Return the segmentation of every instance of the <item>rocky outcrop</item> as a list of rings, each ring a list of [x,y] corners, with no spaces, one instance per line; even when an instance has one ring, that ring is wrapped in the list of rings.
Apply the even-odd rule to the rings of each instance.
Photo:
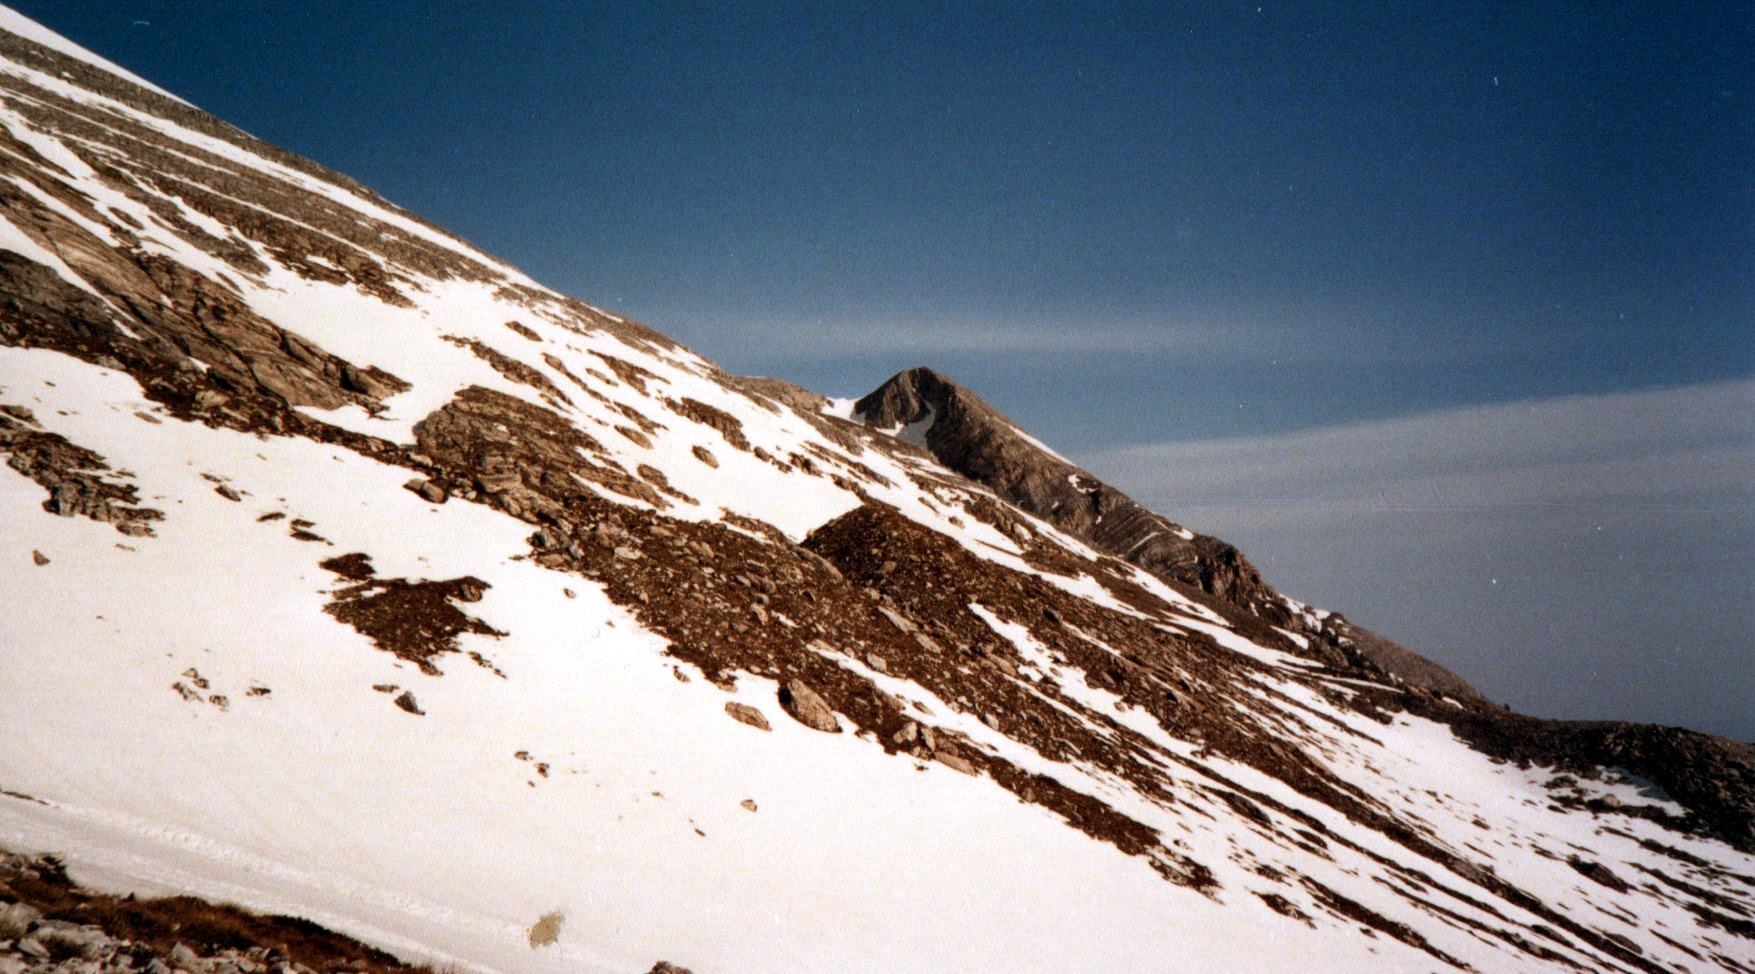
[[[101,456],[40,428],[30,410],[20,406],[0,404],[0,456],[5,456],[7,465],[38,483],[48,494],[42,509],[63,517],[79,516],[112,525],[121,533],[133,536],[152,536],[152,523],[163,518],[162,511],[140,506],[136,487],[123,481],[125,474],[111,471]],[[40,552],[33,552],[33,560],[40,566],[49,562]]]
[[[916,368],[898,374],[855,404],[856,415],[870,426],[906,429],[930,420],[923,433],[912,433],[944,465],[985,485],[1010,502],[1070,533],[1167,579],[1175,580],[1240,605],[1278,603],[1277,595],[1236,548],[1217,539],[1196,534],[1144,508],[1130,498],[1038,444],[1008,418],[978,396],[929,368]]]
[[[1339,650],[1357,664],[1383,671],[1405,682],[1458,696],[1479,697],[1478,691],[1449,670],[1377,634],[1352,626],[1339,616],[1314,621],[1302,619],[1237,548],[1219,539],[1196,533],[1157,514],[1044,447],[979,396],[930,368],[919,367],[899,373],[855,403],[855,416],[872,426],[894,430],[928,450],[941,464],[984,485],[1008,501],[1101,550],[1132,563],[1166,581],[1186,585],[1234,605],[1267,623],[1304,631],[1329,650]]]

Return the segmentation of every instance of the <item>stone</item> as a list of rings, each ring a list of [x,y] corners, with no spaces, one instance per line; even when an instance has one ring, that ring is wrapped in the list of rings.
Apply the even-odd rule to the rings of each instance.
[[[824,699],[801,680],[793,679],[779,690],[779,700],[782,707],[793,718],[811,729],[829,733],[839,733],[841,728],[832,710]]]
[[[865,660],[868,666],[875,671],[880,673],[887,672],[888,667],[887,662],[883,657],[875,654],[867,654]]]
[[[934,750],[933,757],[939,762],[966,775],[975,776],[979,774],[978,768],[968,760],[948,750]]]
[[[205,971],[208,965],[186,945],[180,942],[171,949],[169,961],[173,967],[194,972]]]
[[[625,546],[618,546],[614,548],[613,553],[616,558],[621,560],[634,561],[638,560],[642,557],[640,552],[633,548]]]
[[[920,726],[913,721],[906,721],[903,726],[892,738],[892,742],[899,747],[905,748],[911,746],[918,738]]]
[[[24,903],[2,903],[0,907],[0,940],[12,940],[24,936],[29,930],[32,923],[41,918],[42,912]]]
[[[33,937],[25,937],[14,943],[14,951],[42,961],[49,959],[50,953],[46,947]]]
[[[725,712],[736,720],[764,731],[771,730],[771,726],[761,711],[749,705],[733,701],[725,704]]]
[[[242,498],[240,493],[229,485],[221,484],[215,488],[215,492],[224,498],[234,502],[240,502]]]
[[[914,623],[900,614],[880,604],[876,610],[898,630],[905,634],[913,634],[916,630]]]
[[[404,487],[431,503],[444,503],[447,498],[447,492],[437,484],[425,478],[416,478],[405,483]]]
[[[40,567],[50,563],[50,559],[38,550],[32,550],[32,559],[34,564]]]
[[[394,704],[406,712],[416,715],[424,715],[425,711],[420,708],[414,694],[410,691],[405,691],[398,696],[394,698]]]
[[[53,955],[91,959],[104,955],[104,951],[112,945],[109,936],[96,927],[82,927],[77,923],[70,923],[66,920],[43,920],[32,934]]]
[[[694,974],[691,970],[661,960],[656,963],[647,974]]]
[[[1618,892],[1625,893],[1632,889],[1631,885],[1605,865],[1599,862],[1588,860],[1576,855],[1568,856],[1567,864],[1582,875],[1602,885]]]
[[[745,799],[740,802],[740,806],[746,810],[752,812],[756,812],[758,809],[757,803],[751,799]]]

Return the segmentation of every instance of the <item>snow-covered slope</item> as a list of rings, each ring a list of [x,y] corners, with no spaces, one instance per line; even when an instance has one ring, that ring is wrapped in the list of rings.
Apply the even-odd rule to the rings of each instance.
[[[733,377],[648,328],[555,293],[336,174],[258,142],[8,14],[0,18],[0,582],[0,847],[63,852],[79,877],[112,888],[184,892],[307,917],[409,957],[486,971],[637,971],[663,956],[701,971],[1755,970],[1755,894],[1745,750],[1683,731],[1518,724],[1478,703],[1386,682],[1312,650],[1309,636],[1107,556],[1000,500],[909,442],[847,419],[845,407],[780,382]],[[559,939],[534,946],[531,927],[558,915]]]

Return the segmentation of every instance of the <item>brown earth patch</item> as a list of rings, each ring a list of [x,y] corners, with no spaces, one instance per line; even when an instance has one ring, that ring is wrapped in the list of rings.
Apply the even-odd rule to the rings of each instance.
[[[506,635],[458,609],[456,603],[478,602],[489,585],[473,576],[437,581],[376,578],[368,556],[361,552],[322,561],[321,567],[355,583],[336,591],[324,611],[371,639],[378,648],[416,664],[426,674],[440,674],[432,660],[447,653],[459,652],[458,636],[468,633],[498,638]]]

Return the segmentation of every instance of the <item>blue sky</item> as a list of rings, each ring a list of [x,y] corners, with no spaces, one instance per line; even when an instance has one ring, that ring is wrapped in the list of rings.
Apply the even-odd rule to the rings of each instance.
[[[967,383],[1043,438],[1169,514],[1238,542],[1288,591],[1332,606],[1458,668],[1490,693],[1534,712],[1676,721],[1755,739],[1755,661],[1744,625],[1755,620],[1755,506],[1747,493],[1691,475],[1696,453],[1639,468],[1646,493],[1632,500],[1616,489],[1633,459],[1702,434],[1697,413],[1717,408],[1715,471],[1755,481],[1749,380],[1755,364],[1755,10],[1743,3],[1293,4],[940,4],[230,3],[32,0],[21,11],[255,134],[345,171],[561,289],[651,323],[736,371],[776,374],[830,394],[859,394],[899,368],[929,363]],[[1568,465],[1567,492],[1523,502],[1530,470]],[[1424,483],[1428,502],[1361,513],[1375,482],[1379,496]],[[1630,600],[1674,626],[1629,624]],[[1675,692],[1654,692],[1648,673],[1661,661]],[[1500,575],[1526,579],[1516,600],[1490,582]],[[1456,451],[1474,458],[1468,485],[1454,480]]]

